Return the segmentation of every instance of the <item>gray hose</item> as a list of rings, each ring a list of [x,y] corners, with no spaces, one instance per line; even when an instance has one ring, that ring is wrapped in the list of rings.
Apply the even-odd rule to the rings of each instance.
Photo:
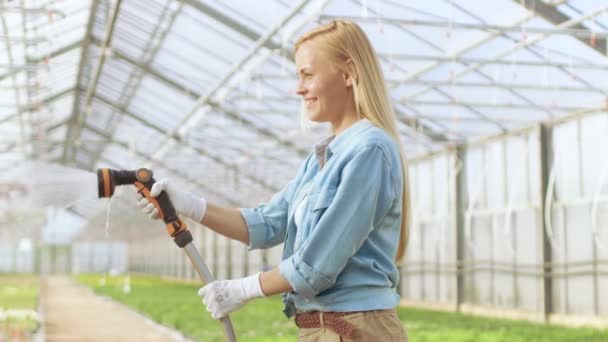
[[[193,265],[200,277],[206,284],[211,282],[215,280],[215,279],[203,261],[195,246],[191,243],[189,243],[183,248]],[[227,316],[221,319],[224,326],[225,335],[228,342],[236,342],[236,336],[229,316]]]

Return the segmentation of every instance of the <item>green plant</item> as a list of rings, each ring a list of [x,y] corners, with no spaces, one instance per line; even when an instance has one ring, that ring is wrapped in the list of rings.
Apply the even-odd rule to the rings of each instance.
[[[108,296],[133,308],[160,323],[174,328],[199,341],[224,341],[223,329],[220,323],[211,319],[196,293],[200,285],[148,276],[130,277],[130,293],[125,293],[125,277],[108,277],[104,286],[100,285],[100,275],[84,275],[77,277],[79,281],[93,288],[96,293]],[[405,326],[411,341],[422,342],[509,341],[608,341],[608,331],[588,328],[568,328],[557,326],[536,324],[522,321],[501,320],[462,314],[400,307],[398,313]],[[240,340],[260,342],[265,341],[278,342],[295,341],[298,330],[292,320],[287,320],[282,313],[282,303],[279,297],[275,297],[255,300],[231,315],[237,336]]]

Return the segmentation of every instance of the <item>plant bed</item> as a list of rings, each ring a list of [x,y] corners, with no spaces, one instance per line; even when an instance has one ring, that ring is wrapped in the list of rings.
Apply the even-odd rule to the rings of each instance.
[[[225,341],[221,323],[212,319],[205,309],[196,293],[200,285],[193,283],[148,276],[132,276],[127,287],[124,277],[107,277],[103,286],[99,275],[83,275],[76,278],[80,282],[93,288],[96,293],[108,296],[127,305],[157,322],[180,331],[198,341]],[[608,331],[589,328],[569,328],[551,325],[534,324],[529,322],[487,318],[470,315],[422,309],[400,307],[397,312],[408,332],[410,341],[422,342],[509,341],[608,341]],[[282,313],[282,303],[279,296],[252,301],[231,315],[237,338],[241,341],[261,341],[283,342],[296,340],[297,330],[293,321],[286,319]]]
[[[38,330],[40,326],[40,321],[39,316],[36,310],[39,296],[39,281],[37,277],[26,275],[0,275],[0,341],[29,341]]]

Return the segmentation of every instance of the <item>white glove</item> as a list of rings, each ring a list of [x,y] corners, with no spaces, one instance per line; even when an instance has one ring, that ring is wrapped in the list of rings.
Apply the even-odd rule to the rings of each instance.
[[[149,193],[156,198],[162,191],[166,192],[178,213],[190,218],[199,223],[201,222],[205,214],[207,207],[206,200],[202,197],[197,196],[189,192],[179,190],[171,183],[169,179],[163,179],[156,182],[152,187]],[[145,197],[138,193],[138,203],[144,213],[153,219],[160,219],[158,209]]]
[[[255,298],[264,296],[261,287],[259,279],[261,273],[258,273],[242,279],[214,281],[199,289],[198,295],[203,297],[202,302],[206,307],[207,311],[211,313],[211,316],[215,319],[223,318],[231,312],[241,307],[250,300]]]

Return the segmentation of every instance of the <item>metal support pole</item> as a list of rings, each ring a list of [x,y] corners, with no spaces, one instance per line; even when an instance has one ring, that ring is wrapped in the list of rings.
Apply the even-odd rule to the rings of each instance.
[[[542,295],[543,303],[543,313],[545,322],[549,322],[549,316],[553,311],[553,305],[552,301],[553,297],[552,268],[552,247],[546,230],[545,211],[545,205],[540,205],[540,216],[541,224],[538,228],[540,238],[540,250],[542,251],[543,277]],[[552,164],[551,155],[551,128],[541,123],[539,127],[540,169],[540,199],[544,198],[547,191],[550,166]]]
[[[460,166],[456,168],[454,186],[455,188],[453,192],[454,196],[455,209],[454,211],[456,226],[455,224],[456,249],[455,247],[456,257],[456,298],[455,302],[456,306],[456,311],[461,311],[461,306],[464,302],[464,296],[465,292],[464,283],[464,274],[465,270],[464,265],[465,258],[464,251],[465,246],[464,235],[464,208],[466,207],[465,202],[464,190],[466,189],[465,164],[465,146],[459,146],[456,150],[456,158],[455,163],[459,163]]]

